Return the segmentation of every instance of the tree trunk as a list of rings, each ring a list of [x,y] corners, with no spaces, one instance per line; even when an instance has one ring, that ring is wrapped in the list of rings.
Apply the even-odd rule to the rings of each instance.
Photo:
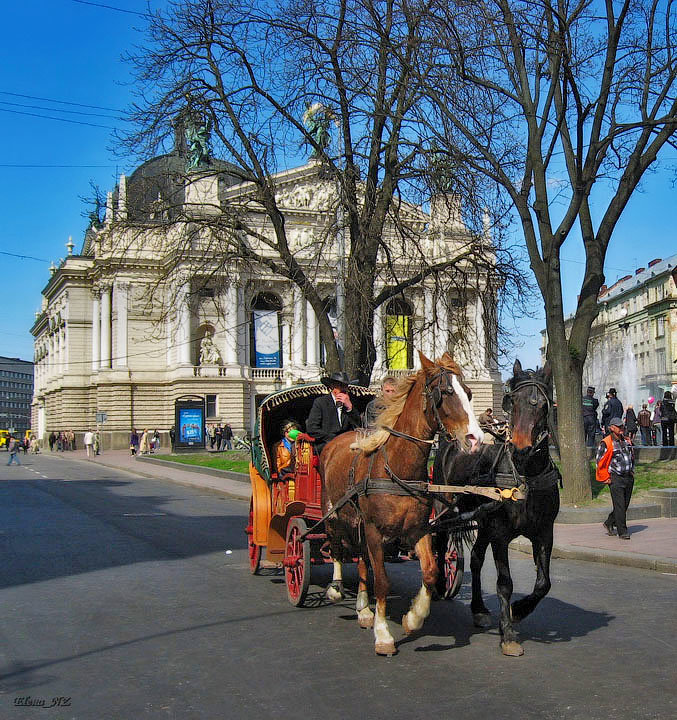
[[[568,343],[550,343],[548,349],[549,359],[552,365],[557,394],[557,432],[560,449],[561,468],[563,483],[563,500],[568,503],[580,503],[591,499],[590,475],[588,453],[585,443],[582,416],[582,365],[570,357]]]

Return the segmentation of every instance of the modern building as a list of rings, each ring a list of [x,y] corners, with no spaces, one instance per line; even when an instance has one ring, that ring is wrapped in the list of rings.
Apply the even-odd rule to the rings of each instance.
[[[227,163],[213,160],[209,170],[187,173],[185,153],[178,142],[175,151],[144,163],[129,178],[123,176],[108,197],[105,219],[93,218],[79,254],[73,254],[74,244],[69,240],[67,257],[51,273],[34,326],[36,379],[32,421],[39,437],[65,428],[81,433],[105,417],[100,427],[105,447],[125,447],[131,427],[167,430],[172,426],[175,399],[189,394],[205,398],[208,422],[229,422],[236,434],[251,431],[258,401],[277,388],[305,381],[316,381],[322,375],[323,355],[315,313],[292,283],[266,267],[234,258],[226,270],[210,271],[209,256],[216,251],[205,218],[219,219],[234,208],[247,213],[247,225],[259,234],[259,252],[272,229],[250,183],[240,183]],[[487,291],[478,285],[461,296],[440,298],[434,284],[426,280],[378,309],[374,329],[377,357],[372,379],[376,385],[383,376],[405,374],[418,367],[417,348],[432,358],[449,349],[465,370],[479,411],[489,405],[500,405],[502,385],[495,359],[496,328],[484,315]],[[311,163],[272,176],[296,259],[314,272],[315,284],[323,289],[330,315],[336,306],[336,268],[341,258],[336,227],[336,185],[322,175],[319,163]],[[415,204],[405,208],[408,225],[431,259],[446,257],[470,237],[453,197],[432,197],[429,214]],[[168,281],[161,271],[180,247],[188,250]],[[388,229],[394,238],[400,231],[394,225]]]
[[[33,395],[34,371],[32,362],[19,359],[0,356],[0,428],[23,436],[26,430],[31,429],[31,403]]]
[[[621,278],[610,286],[602,286],[598,299],[599,313],[592,326],[588,352],[583,374],[583,387],[594,385],[599,397],[603,397],[610,387],[615,387],[624,406],[632,403],[636,411],[651,398],[661,399],[665,390],[671,390],[677,381],[677,254],[665,259],[657,258]],[[546,335],[544,330],[541,352],[545,360]]]

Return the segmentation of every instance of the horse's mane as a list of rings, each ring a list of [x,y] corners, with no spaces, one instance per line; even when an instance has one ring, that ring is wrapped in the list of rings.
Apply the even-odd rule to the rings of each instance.
[[[387,407],[376,417],[376,430],[364,437],[359,438],[350,447],[361,450],[366,454],[370,454],[383,445],[390,436],[390,432],[382,427],[394,427],[404,408],[407,398],[413,387],[421,376],[427,372],[423,368],[416,373],[402,378],[398,381],[395,391],[389,400]],[[434,361],[436,365],[452,372],[458,376],[462,375],[461,369],[446,351],[442,357]]]

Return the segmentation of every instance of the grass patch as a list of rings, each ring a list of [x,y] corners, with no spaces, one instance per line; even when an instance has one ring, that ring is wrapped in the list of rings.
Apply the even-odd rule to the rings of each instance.
[[[190,453],[182,454],[162,455],[160,459],[187,465],[206,467],[222,470],[243,473],[247,474],[249,466],[249,453],[241,451],[225,451],[220,453]]]

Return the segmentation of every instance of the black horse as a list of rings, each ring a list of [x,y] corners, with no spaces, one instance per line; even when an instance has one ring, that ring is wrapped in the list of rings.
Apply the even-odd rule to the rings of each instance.
[[[491,545],[497,572],[497,591],[500,601],[499,625],[502,651],[505,655],[518,656],[524,654],[513,625],[527,616],[550,590],[549,568],[553,542],[553,524],[559,510],[559,492],[560,474],[550,459],[548,421],[552,406],[552,377],[549,365],[535,371],[522,369],[520,362],[516,359],[502,407],[510,417],[509,441],[503,442],[498,436],[496,444],[483,446],[480,452],[472,455],[461,452],[453,442],[440,448],[434,471],[435,479],[454,485],[485,485],[503,487],[517,487],[527,498],[521,500],[493,501],[477,495],[459,495],[457,502],[461,517],[472,518],[477,524],[477,537],[471,555],[472,589],[471,610],[476,627],[488,628],[491,623],[491,616],[483,601],[480,575],[487,547]],[[521,534],[531,540],[537,577],[532,593],[510,604],[513,587],[508,558],[508,544]]]

